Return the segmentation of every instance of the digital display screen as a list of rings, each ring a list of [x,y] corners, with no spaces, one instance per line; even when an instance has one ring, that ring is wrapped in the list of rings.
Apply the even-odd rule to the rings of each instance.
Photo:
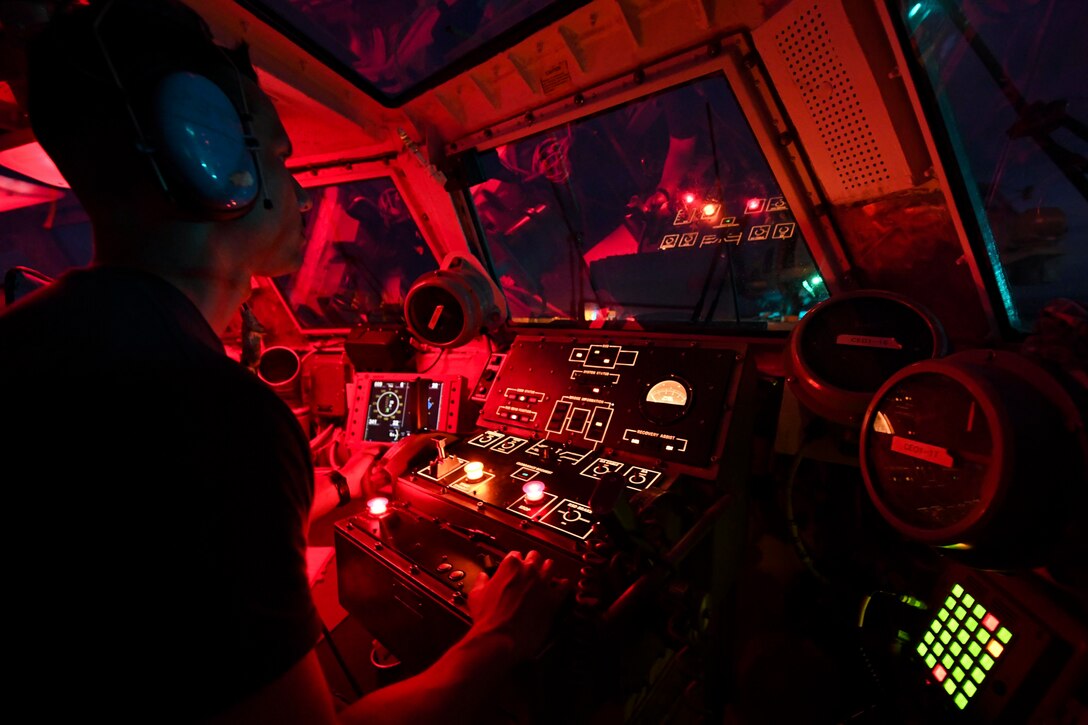
[[[445,383],[441,381],[389,380],[373,380],[370,387],[365,427],[363,438],[369,442],[393,442],[422,428],[437,431],[446,392]],[[417,416],[425,417],[425,422],[421,427],[417,422]]]

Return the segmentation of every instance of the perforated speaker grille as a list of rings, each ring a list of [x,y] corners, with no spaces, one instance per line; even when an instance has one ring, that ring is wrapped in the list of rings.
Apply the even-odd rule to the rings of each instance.
[[[852,190],[890,179],[889,171],[881,155],[867,114],[859,99],[853,79],[835,49],[819,4],[815,4],[773,36],[780,52],[787,61],[789,70],[814,121],[834,167],[845,189]]]
[[[812,159],[830,200],[837,203],[874,197],[912,187],[911,173],[869,61],[840,2],[833,0],[791,3],[752,33],[771,79],[796,127],[799,139]]]

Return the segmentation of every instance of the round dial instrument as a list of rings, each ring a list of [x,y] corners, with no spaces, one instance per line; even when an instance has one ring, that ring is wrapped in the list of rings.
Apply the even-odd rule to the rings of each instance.
[[[670,375],[648,386],[639,406],[640,411],[647,420],[658,425],[666,425],[676,422],[685,416],[691,407],[693,391],[690,383],[675,375]]]
[[[865,414],[860,441],[860,461],[865,485],[876,508],[893,527],[914,540],[952,549],[970,565],[997,568],[1036,567],[1060,549],[1068,518],[1080,509],[1088,455],[1082,415],[1060,378],[1024,356],[1004,351],[974,350],[956,353],[945,358],[914,363],[893,375],[876,393]]]

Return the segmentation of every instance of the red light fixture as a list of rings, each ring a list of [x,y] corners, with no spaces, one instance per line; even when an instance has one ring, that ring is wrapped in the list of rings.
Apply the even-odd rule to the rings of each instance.
[[[683,199],[687,204],[691,204],[695,201],[696,197],[692,192],[688,192],[684,194]]]
[[[522,489],[526,500],[530,502],[536,502],[544,499],[545,485],[543,482],[534,480],[535,481],[530,481],[523,485]]]

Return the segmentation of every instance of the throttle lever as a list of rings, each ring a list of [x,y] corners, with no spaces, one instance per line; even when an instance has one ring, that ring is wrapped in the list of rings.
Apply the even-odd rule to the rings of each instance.
[[[633,543],[632,538],[637,527],[636,517],[627,500],[626,494],[626,481],[614,471],[604,475],[597,483],[589,500],[589,507],[594,517],[622,547],[626,548]]]

